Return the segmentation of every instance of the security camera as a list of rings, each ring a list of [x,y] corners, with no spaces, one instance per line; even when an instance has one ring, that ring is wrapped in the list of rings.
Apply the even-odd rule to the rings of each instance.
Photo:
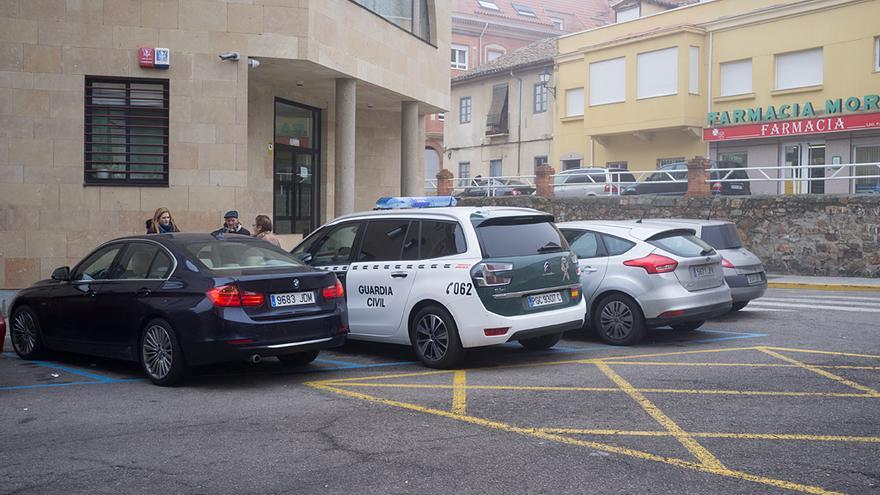
[[[252,58],[248,58],[248,65],[250,69],[255,69],[260,66],[260,61],[256,59]]]
[[[239,52],[225,52],[218,55],[221,60],[233,61],[237,61],[241,59],[240,54]]]

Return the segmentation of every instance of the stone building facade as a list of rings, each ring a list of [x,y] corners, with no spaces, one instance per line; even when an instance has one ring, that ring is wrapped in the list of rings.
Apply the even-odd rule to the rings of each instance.
[[[421,193],[423,176],[424,115],[445,110],[449,97],[448,72],[435,70],[448,62],[450,17],[448,2],[423,0],[391,7],[353,0],[1,0],[0,5],[0,288],[20,288],[49,275],[54,267],[73,264],[100,243],[118,236],[144,232],[144,222],[158,206],[169,207],[182,230],[194,232],[218,229],[225,211],[236,208],[248,229],[256,214],[270,214],[286,247],[333,216],[357,209],[368,209],[379,195]],[[169,68],[141,67],[144,48],[154,64],[169,54]]]

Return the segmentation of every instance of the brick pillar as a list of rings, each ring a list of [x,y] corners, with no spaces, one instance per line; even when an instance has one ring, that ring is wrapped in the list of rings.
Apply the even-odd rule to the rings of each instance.
[[[711,161],[704,157],[698,156],[687,162],[688,172],[688,184],[686,196],[711,196],[709,179],[710,175]]]
[[[536,177],[535,181],[536,189],[536,195],[544,197],[554,197],[553,178],[555,171],[551,166],[544,164],[536,168]]]
[[[442,169],[436,174],[437,183],[436,196],[449,196],[453,195],[453,174],[447,169]]]

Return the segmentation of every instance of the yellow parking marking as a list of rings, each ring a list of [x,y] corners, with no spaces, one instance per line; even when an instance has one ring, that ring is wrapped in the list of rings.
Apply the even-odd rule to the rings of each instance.
[[[875,359],[880,359],[880,355],[876,355],[860,354],[840,352],[830,351],[811,350],[805,349],[768,346],[760,346],[764,349],[767,349],[800,353],[804,353],[828,355],[836,356],[855,357]]]
[[[731,363],[673,362],[627,361],[617,361],[601,360],[605,363],[611,365],[632,365],[655,366],[681,366],[686,367],[690,366],[701,367],[742,367],[765,368],[796,368],[801,366],[792,364],[770,363]],[[866,370],[873,371],[880,370],[880,366],[829,365],[821,365],[809,364],[811,366],[822,369],[837,369]]]
[[[542,432],[538,429],[517,427],[506,423],[465,415],[459,415],[449,412],[403,402],[380,398],[328,385],[327,382],[307,382],[303,385],[375,403],[421,412],[485,427],[569,445],[586,447],[602,451],[653,461],[706,473],[744,480],[790,490],[820,495],[839,494],[819,487],[754,475],[744,472],[671,458],[631,449]]]
[[[864,398],[873,398],[872,396],[861,393],[800,392],[776,391],[726,390],[697,389],[634,388],[641,393],[655,393],[662,394],[673,393],[697,395],[729,395],[762,396],[809,397]],[[496,390],[519,391],[562,391],[585,392],[626,393],[619,388],[595,387],[532,386],[516,386],[468,385],[461,388],[468,390]],[[433,389],[442,390],[455,389],[454,385],[435,384],[361,383],[347,382],[349,383],[335,383],[335,385],[349,387],[380,388],[411,389]]]
[[[596,363],[597,367],[635,401],[662,426],[667,430],[689,451],[705,466],[717,469],[726,469],[720,461],[691,437],[672,420],[621,376],[615,372],[607,365],[603,363]]]
[[[460,370],[455,372],[453,382],[453,394],[452,413],[462,415],[466,414],[467,397],[466,376],[466,371]]]
[[[776,440],[834,442],[880,443],[880,437],[821,435],[793,434],[763,434],[741,433],[699,432],[688,432],[694,438]],[[673,436],[669,431],[634,431],[599,429],[553,428],[540,428],[539,431],[556,434],[573,434],[615,436],[664,437]]]
[[[809,365],[766,348],[760,348],[761,351],[769,355],[796,365],[802,368],[843,384],[850,387],[867,393],[875,397],[880,397],[880,393],[869,387],[862,385],[819,368]]]

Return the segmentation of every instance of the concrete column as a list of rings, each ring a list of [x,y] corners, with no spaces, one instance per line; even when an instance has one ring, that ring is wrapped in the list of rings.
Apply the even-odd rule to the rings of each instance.
[[[401,118],[401,196],[422,196],[424,192],[424,185],[420,180],[419,168],[423,145],[419,138],[423,119],[420,118],[418,111],[418,103],[414,101],[404,101],[402,105]]]
[[[341,215],[354,212],[355,206],[355,145],[356,103],[356,80],[339,78],[336,82],[335,148],[334,213],[337,217]]]

